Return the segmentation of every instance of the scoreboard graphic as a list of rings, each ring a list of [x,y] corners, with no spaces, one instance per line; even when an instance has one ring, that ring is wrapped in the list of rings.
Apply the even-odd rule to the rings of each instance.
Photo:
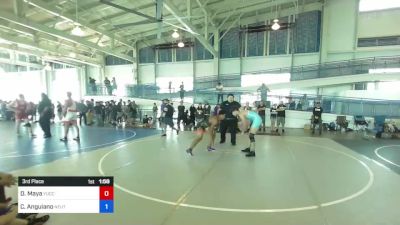
[[[18,212],[21,213],[114,213],[114,184],[113,177],[53,177],[47,176],[45,177],[18,177]]]

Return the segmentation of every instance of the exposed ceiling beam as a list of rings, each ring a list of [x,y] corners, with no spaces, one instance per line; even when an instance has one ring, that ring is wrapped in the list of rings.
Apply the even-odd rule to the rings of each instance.
[[[249,7],[245,8],[247,7],[239,6],[236,11],[243,12],[245,17],[246,12],[247,13],[252,13],[256,11],[266,10],[269,7],[275,6],[275,5],[274,1],[273,3],[269,2],[267,5],[264,1],[256,0],[252,0],[254,1],[248,1]],[[152,29],[150,30],[135,30],[135,33],[130,33],[128,32],[126,37],[129,37],[133,39],[140,40],[141,38],[145,38],[149,36],[155,35],[157,31],[157,29]],[[223,20],[231,15],[233,10],[235,10],[235,8],[218,12],[214,18],[214,19],[219,18],[218,20],[222,21]],[[193,25],[200,25],[203,23],[203,19],[201,17],[200,19],[196,19],[191,21]],[[175,28],[169,26],[169,27],[164,27],[163,32],[168,32],[174,30]],[[285,4],[285,3],[289,3],[293,0],[281,0],[280,3]],[[223,4],[223,3],[210,3],[210,5],[212,4],[212,6]],[[225,28],[221,27],[219,28],[223,29]],[[225,8],[227,8],[226,5],[225,3]],[[235,19],[237,18],[232,18]]]
[[[102,18],[90,21],[89,23],[94,26],[99,26],[104,24],[108,22],[106,21],[118,21],[118,19],[129,17],[132,17],[124,11],[122,11],[117,13],[116,13]],[[148,4],[135,8],[135,10],[141,10],[146,9],[155,5],[154,3],[148,3]]]
[[[81,25],[101,34],[106,35],[104,36],[114,37],[115,40],[125,45],[129,46],[132,44],[123,38],[116,36],[113,34],[96,26],[94,26],[88,23],[83,20],[77,21],[76,20],[75,16],[71,14],[66,14],[61,11],[63,10],[58,9],[52,5],[46,3],[41,0],[29,0],[28,3],[43,10],[47,11],[53,14],[57,15],[65,20],[69,21],[73,23],[77,23],[81,24]]]
[[[149,19],[147,20],[157,21],[155,17],[150,16],[140,12],[137,10],[128,8],[111,2],[112,1],[106,0],[100,0],[101,3],[111,6],[115,8],[117,8],[126,12],[127,12],[143,17]]]
[[[72,58],[68,55],[72,52],[70,50],[66,50],[62,48],[59,48],[55,46],[46,45],[38,43],[35,43],[34,41],[24,38],[12,36],[7,34],[3,33],[0,32],[0,38],[12,43],[19,44],[43,51],[51,54],[55,54],[55,56],[68,58]],[[80,62],[82,63],[92,65],[99,65],[103,64],[103,60],[100,58],[91,58],[78,54],[76,54],[76,60],[82,61]]]
[[[27,27],[31,29],[51,35],[56,37],[89,47],[98,51],[124,59],[133,62],[137,61],[133,57],[123,54],[116,52],[110,48],[103,48],[99,46],[92,42],[86,40],[86,39],[68,34],[65,32],[42,25],[23,18],[19,18],[12,14],[5,11],[0,11],[0,18],[2,18],[13,23],[19,24],[19,25]]]
[[[214,48],[208,41],[208,40],[203,37],[197,29],[189,20],[184,18],[184,16],[174,4],[169,0],[164,0],[164,6],[185,28],[192,31],[194,35],[194,36],[209,52],[213,54],[214,57],[219,57],[218,52]]]
[[[257,14],[253,14],[250,16],[242,16],[240,20],[241,25],[242,24],[250,24],[255,22],[256,21],[264,21],[268,19],[273,19],[275,16],[275,12],[271,12],[267,10],[263,9],[265,12],[255,15]],[[155,31],[151,31],[149,32],[144,32],[140,34],[144,36],[137,36],[136,39],[146,39],[146,43],[145,44],[140,41],[139,42],[139,46],[140,48],[144,47],[149,46],[148,43],[154,44],[159,44],[166,43],[156,39],[149,39],[148,37],[152,35],[154,35]],[[297,12],[299,13],[315,10],[321,10],[322,4],[323,3],[318,2],[315,2],[305,5],[304,8],[300,11]],[[295,12],[295,8],[291,7],[291,8],[280,9],[280,15],[282,16],[286,16],[291,15]],[[202,20],[198,20],[193,22],[193,24],[197,25],[198,24],[202,24]],[[232,18],[226,22],[229,24],[236,19],[236,17],[232,17]],[[169,27],[164,29],[164,32],[170,28]],[[168,38],[170,35],[166,37]]]

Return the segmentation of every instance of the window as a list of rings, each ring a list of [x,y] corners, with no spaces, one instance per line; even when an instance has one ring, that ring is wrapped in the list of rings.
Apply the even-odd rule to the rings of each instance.
[[[30,72],[14,72],[0,73],[0,83],[2,88],[0,88],[0,95],[3,100],[15,100],[19,94],[24,94],[28,101],[38,102],[40,99],[40,93],[45,92],[45,87],[41,81],[41,71],[32,71]]]
[[[9,52],[5,51],[0,51],[0,58],[4,58],[9,59],[10,57],[10,56]]]
[[[277,55],[286,54],[287,52],[288,32],[287,28],[286,30],[283,30],[269,31],[269,55]],[[279,18],[279,21],[282,22],[286,22],[288,21],[288,17],[283,17],[285,18]]]
[[[27,62],[27,57],[28,56],[19,54],[18,57],[19,61],[23,62]]]
[[[400,36],[394,36],[390,37],[384,37],[366,38],[359,38],[358,41],[358,47],[372,47],[383,46],[400,45]]]
[[[222,38],[220,42],[220,54],[221,58],[236,58],[240,57],[240,39],[239,34],[240,36],[239,30],[237,27],[236,29],[232,29],[225,34],[225,31],[221,32],[220,34]]]
[[[399,8],[400,6],[400,1],[398,0],[360,0],[359,7],[359,11],[361,12],[370,11],[387,9],[394,8]]]
[[[105,64],[108,65],[124,65],[131,64],[131,62],[114,56],[112,55],[107,55],[105,59]]]
[[[186,47],[182,48],[176,48],[176,59],[177,63],[179,61],[190,61],[191,59],[191,47]]]
[[[168,49],[159,49],[158,52],[158,61],[159,63],[168,62],[172,62],[172,48]]]
[[[195,60],[206,60],[213,59],[213,56],[196,38],[195,43],[194,50],[194,54]],[[210,34],[209,37],[209,42],[213,47],[214,45],[214,38],[212,34]]]
[[[155,61],[155,51],[153,47],[146,47],[139,50],[139,62],[142,63],[154,63]]]
[[[321,18],[321,11],[312,11],[308,12],[299,14],[296,20],[296,27],[292,30],[294,33],[294,41],[295,53],[306,53],[317,52],[319,51],[320,43]]]
[[[263,50],[264,48],[264,39],[265,31],[263,32],[261,32],[247,33],[247,56],[263,56],[264,52]],[[250,25],[248,26],[252,26],[261,25],[265,23],[259,23]]]

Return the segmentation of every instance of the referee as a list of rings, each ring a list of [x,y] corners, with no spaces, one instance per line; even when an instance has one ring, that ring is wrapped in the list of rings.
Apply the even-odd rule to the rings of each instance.
[[[241,106],[238,102],[234,101],[234,95],[232,94],[228,94],[227,101],[222,102],[221,106],[221,110],[225,111],[225,119],[221,122],[220,127],[221,137],[220,144],[225,143],[226,137],[226,132],[228,129],[231,134],[231,143],[232,145],[236,145],[236,130],[238,121],[236,117],[232,115],[232,112],[239,109]]]

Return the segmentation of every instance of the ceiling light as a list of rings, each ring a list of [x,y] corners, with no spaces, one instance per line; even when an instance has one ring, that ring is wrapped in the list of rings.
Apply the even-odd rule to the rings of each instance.
[[[178,30],[174,30],[173,34],[172,32],[172,37],[176,39],[177,37],[178,39],[180,35],[179,34],[177,31]]]
[[[178,44],[178,47],[181,48],[185,47],[185,45],[181,40]]]
[[[69,57],[75,58],[77,56],[76,53],[72,52],[70,52],[69,55]]]
[[[84,32],[79,25],[77,25],[72,29],[71,34],[72,34],[76,36],[84,36],[85,33]]]
[[[278,22],[280,21],[278,19],[274,19],[273,22],[274,22],[272,26],[271,27],[272,30],[279,30],[280,28],[280,26]]]

